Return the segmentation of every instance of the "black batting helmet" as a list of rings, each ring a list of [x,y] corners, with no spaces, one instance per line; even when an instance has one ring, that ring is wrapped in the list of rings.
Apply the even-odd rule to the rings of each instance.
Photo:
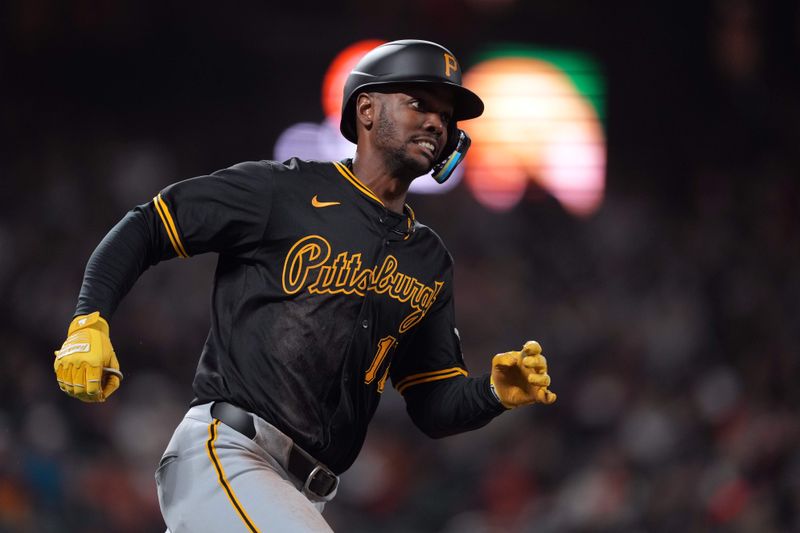
[[[357,64],[350,73],[345,83],[344,90],[340,130],[344,137],[353,143],[357,142],[355,111],[355,101],[358,94],[371,87],[402,83],[435,84],[452,88],[454,108],[453,122],[474,118],[482,114],[484,107],[482,100],[474,93],[462,86],[462,75],[460,66],[454,55],[441,45],[428,41],[408,39],[389,42],[379,46],[368,52]]]

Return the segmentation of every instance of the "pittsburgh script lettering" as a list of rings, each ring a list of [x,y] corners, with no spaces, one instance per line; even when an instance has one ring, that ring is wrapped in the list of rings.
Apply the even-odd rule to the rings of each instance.
[[[444,283],[436,280],[432,286],[425,285],[415,278],[400,272],[397,259],[389,254],[381,264],[371,268],[362,267],[362,253],[340,252],[333,258],[330,243],[320,235],[310,235],[299,240],[292,246],[284,262],[282,281],[283,291],[288,294],[296,294],[304,288],[311,294],[355,294],[362,297],[369,291],[379,294],[384,294],[401,303],[407,303],[413,311],[402,321],[398,332],[403,333],[419,323],[433,305]]]

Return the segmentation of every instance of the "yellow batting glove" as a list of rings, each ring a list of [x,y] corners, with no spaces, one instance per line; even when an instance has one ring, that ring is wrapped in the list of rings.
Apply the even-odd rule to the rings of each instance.
[[[54,368],[59,386],[65,393],[86,402],[103,402],[119,387],[123,376],[119,369],[119,363],[110,341],[108,324],[100,315],[98,311],[90,314],[75,317],[69,326],[68,335],[60,350],[55,352]]]
[[[547,361],[541,353],[542,349],[537,341],[527,341],[521,351],[514,351],[497,354],[493,357],[490,383],[498,398],[505,407],[511,408],[534,403],[551,404],[555,402],[557,395],[548,389],[551,380],[547,372]]]

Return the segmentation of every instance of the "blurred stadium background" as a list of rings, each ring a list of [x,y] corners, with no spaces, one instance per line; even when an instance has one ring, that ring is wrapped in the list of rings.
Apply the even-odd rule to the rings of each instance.
[[[228,8],[212,2],[105,0],[9,0],[0,6],[0,165],[2,196],[0,227],[0,532],[163,532],[153,478],[154,466],[191,397],[190,382],[206,332],[213,256],[165,263],[146,273],[111,320],[112,337],[127,380],[109,403],[89,406],[62,396],[55,383],[50,362],[72,315],[85,261],[101,237],[130,207],[148,200],[166,184],[245,160],[273,158],[279,138],[297,123],[324,124],[323,78],[340,52],[365,39],[427,38],[446,44],[472,73],[497,50],[524,50],[529,60],[543,61],[582,96],[581,118],[595,120],[590,138],[596,149],[581,160],[594,176],[581,182],[569,167],[554,183],[551,160],[533,155],[550,138],[528,122],[508,123],[494,113],[493,134],[479,120],[463,125],[482,139],[511,139],[512,149],[484,150],[457,186],[441,194],[409,197],[419,218],[440,233],[456,258],[456,304],[467,364],[474,374],[486,372],[491,355],[535,337],[545,347],[558,403],[509,412],[481,431],[431,442],[408,422],[400,396],[388,387],[361,456],[324,515],[338,532],[800,532],[800,218],[800,64],[800,5],[797,1],[699,0],[694,2],[465,0],[242,2]],[[555,184],[583,185],[595,203],[569,204]],[[584,73],[590,64],[594,81],[587,93],[561,59]],[[574,152],[556,150],[557,161],[576,161]]]

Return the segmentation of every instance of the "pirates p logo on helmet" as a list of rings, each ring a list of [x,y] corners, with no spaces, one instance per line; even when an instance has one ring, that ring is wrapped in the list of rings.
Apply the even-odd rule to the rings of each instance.
[[[452,72],[457,72],[459,69],[458,64],[454,56],[448,53],[444,53],[445,69],[445,76],[450,77]]]

